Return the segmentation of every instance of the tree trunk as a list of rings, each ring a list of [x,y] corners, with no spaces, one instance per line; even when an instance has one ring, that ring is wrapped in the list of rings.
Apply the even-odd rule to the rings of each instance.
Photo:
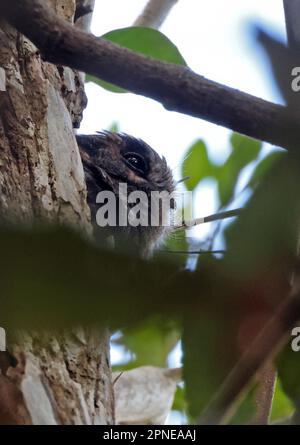
[[[90,233],[90,216],[86,201],[86,189],[82,165],[73,130],[79,126],[86,101],[82,80],[79,73],[68,68],[55,66],[42,61],[39,53],[33,44],[2,21],[0,27],[0,213],[2,222],[30,224],[45,220],[56,223],[68,224]],[[8,344],[9,354],[1,353],[0,368],[0,424],[113,424],[113,396],[109,358],[109,337],[106,331],[78,329],[73,332],[57,334],[42,333],[14,333],[14,340]],[[73,21],[76,5],[75,0],[50,0],[56,11],[67,20]]]

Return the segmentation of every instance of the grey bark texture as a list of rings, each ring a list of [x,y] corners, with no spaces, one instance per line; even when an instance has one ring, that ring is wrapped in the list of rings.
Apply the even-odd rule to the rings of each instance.
[[[91,234],[89,209],[86,203],[86,189],[82,165],[73,130],[79,126],[86,103],[86,98],[80,74],[75,70],[50,64],[42,60],[39,51],[30,41],[2,20],[0,26],[0,213],[2,222],[30,224],[45,221],[70,225]],[[50,333],[8,333],[8,347],[11,357],[0,356],[0,424],[110,424],[114,422],[113,393],[109,360],[109,334],[105,331],[74,328],[74,332]],[[59,15],[72,24],[76,6],[75,0],[51,0],[51,5]]]
[[[299,51],[300,47],[300,0],[283,0],[284,9],[285,15],[286,28],[288,39],[288,45],[292,50]]]

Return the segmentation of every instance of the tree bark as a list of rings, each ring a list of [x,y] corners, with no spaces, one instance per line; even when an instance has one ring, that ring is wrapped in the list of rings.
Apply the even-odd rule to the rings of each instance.
[[[37,48],[27,39],[6,23],[1,21],[0,26],[0,214],[2,223],[31,225],[43,221],[70,225],[91,234],[89,209],[86,203],[86,189],[82,165],[73,130],[79,126],[86,103],[84,88],[80,74],[72,69],[43,62]],[[0,353],[0,424],[110,424],[114,422],[113,407],[113,395],[109,357],[109,334],[105,331],[74,328],[74,332],[51,333],[8,333],[8,353]],[[73,23],[76,5],[75,0],[50,0],[58,15]]]

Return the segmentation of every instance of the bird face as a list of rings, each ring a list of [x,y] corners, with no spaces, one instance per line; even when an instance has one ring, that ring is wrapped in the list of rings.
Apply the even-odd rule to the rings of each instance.
[[[113,191],[119,203],[119,183],[127,184],[128,194],[134,191],[144,191],[149,199],[147,203],[151,204],[151,192],[167,192],[171,194],[174,190],[174,182],[172,174],[164,158],[162,158],[146,143],[129,135],[116,133],[105,132],[94,135],[78,135],[77,139],[83,163],[88,193],[88,203],[91,210],[92,220],[95,227],[96,213],[100,206],[96,204],[96,198],[99,192],[107,190]],[[154,227],[150,225],[146,227],[119,227],[111,228],[109,232],[114,235],[120,245],[130,241],[130,246],[146,257],[166,230],[162,225]],[[147,208],[147,212],[152,212],[151,206]],[[100,227],[94,231],[99,232]],[[163,217],[159,217],[161,222]]]

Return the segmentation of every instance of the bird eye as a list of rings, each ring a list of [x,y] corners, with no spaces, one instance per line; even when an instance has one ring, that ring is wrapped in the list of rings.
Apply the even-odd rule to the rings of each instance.
[[[123,156],[127,165],[132,169],[135,171],[144,175],[148,172],[148,168],[147,164],[145,160],[140,154],[131,152],[129,152],[123,155]]]

